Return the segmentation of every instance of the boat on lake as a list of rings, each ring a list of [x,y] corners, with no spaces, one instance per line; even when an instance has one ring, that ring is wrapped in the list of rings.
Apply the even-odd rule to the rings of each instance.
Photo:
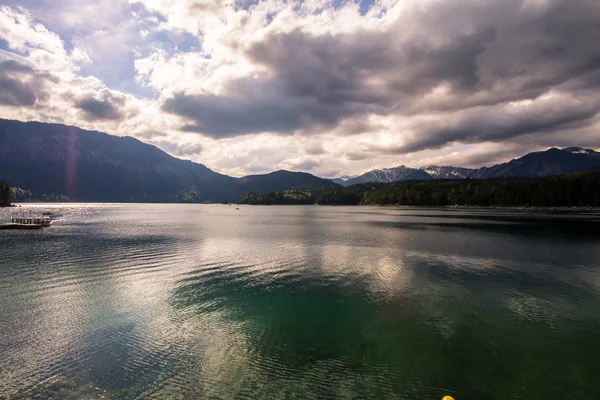
[[[0,222],[0,229],[41,229],[50,226],[51,222],[49,215],[26,213],[23,211],[21,211],[16,214],[12,216],[10,222]]]

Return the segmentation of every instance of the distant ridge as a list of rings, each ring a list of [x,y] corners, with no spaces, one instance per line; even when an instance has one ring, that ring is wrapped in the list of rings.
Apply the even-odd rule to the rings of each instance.
[[[530,153],[520,158],[512,160],[506,163],[496,165],[492,167],[484,167],[474,171],[469,177],[473,179],[486,179],[510,177],[520,177],[533,178],[556,175],[561,175],[588,169],[593,169],[600,166],[600,153],[590,149],[585,149],[574,147],[570,147],[565,149],[552,148],[546,151]]]
[[[398,167],[371,171],[352,179],[344,180],[335,179],[335,182],[348,186],[359,183],[376,182],[384,183],[407,180],[452,179],[488,179],[517,177],[530,178],[537,178],[555,175],[561,175],[584,170],[600,168],[600,154],[594,150],[575,147],[569,147],[562,149],[552,148],[545,151],[530,153],[520,158],[490,167],[484,167],[477,169],[473,169],[448,166],[430,166],[418,168],[410,168],[403,165]]]

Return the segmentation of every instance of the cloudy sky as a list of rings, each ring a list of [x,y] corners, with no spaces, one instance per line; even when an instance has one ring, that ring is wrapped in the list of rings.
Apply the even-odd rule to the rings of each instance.
[[[120,135],[129,135],[153,144],[175,156],[200,162],[215,170],[236,176],[285,168],[328,177],[358,174],[374,168],[430,165],[483,166],[505,161],[533,150],[569,146],[600,147],[600,1],[596,0],[332,0],[265,0],[0,0],[0,117],[63,123]]]

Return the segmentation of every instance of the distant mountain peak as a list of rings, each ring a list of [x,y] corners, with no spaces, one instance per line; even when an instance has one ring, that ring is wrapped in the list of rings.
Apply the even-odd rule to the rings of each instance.
[[[552,148],[545,151],[533,152],[508,162],[490,167],[480,168],[468,177],[474,179],[486,179],[516,177],[531,178],[537,178],[546,176],[559,175],[590,169],[594,169],[600,167],[600,153],[590,149],[585,149],[578,147],[569,147],[564,149]]]
[[[565,148],[561,149],[562,151],[569,152],[573,154],[600,154],[592,149],[587,149],[579,147],[567,147],[569,148]]]
[[[450,179],[487,179],[509,177],[526,177],[530,178],[564,174],[587,169],[592,169],[600,167],[600,154],[594,150],[577,147],[569,147],[564,149],[552,148],[543,151],[533,152],[505,163],[493,166],[476,169],[457,167],[447,165],[443,166],[430,165],[417,168],[413,168],[402,165],[392,168],[375,169],[352,179],[344,180],[335,180],[335,182],[347,186],[359,183],[376,182],[391,182],[405,180]]]
[[[449,166],[441,166],[429,165],[431,166],[423,167],[418,169],[428,173],[432,178],[437,179],[464,179],[468,177],[474,170],[473,169],[457,167]]]

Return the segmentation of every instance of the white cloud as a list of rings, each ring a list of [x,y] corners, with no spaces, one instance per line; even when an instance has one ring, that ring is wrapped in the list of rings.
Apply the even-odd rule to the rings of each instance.
[[[42,92],[30,106],[0,105],[0,117],[58,122],[149,140],[171,154],[201,162],[218,171],[238,176],[251,172],[266,172],[282,168],[306,170],[316,174],[357,174],[373,168],[440,163],[474,166],[494,162],[557,143],[600,145],[597,133],[600,78],[595,41],[585,30],[599,21],[592,3],[557,0],[500,0],[492,4],[473,0],[376,0],[366,13],[352,1],[336,6],[329,0],[288,1],[264,0],[243,9],[237,0],[113,0],[105,2],[68,0],[45,8],[34,3],[28,8],[0,7],[0,36],[9,48],[0,52],[0,59],[10,58],[32,68],[41,78],[36,83]],[[174,98],[190,100],[184,111],[164,106]],[[185,46],[186,37],[194,40],[194,48]],[[187,125],[200,133],[181,130]]]
[[[33,63],[45,65],[48,68],[63,68],[68,67],[68,56],[60,39],[57,34],[50,32],[43,24],[34,22],[28,12],[24,9],[15,9],[5,6],[0,6],[0,37],[7,42],[9,48],[15,51],[19,54],[24,55]]]

